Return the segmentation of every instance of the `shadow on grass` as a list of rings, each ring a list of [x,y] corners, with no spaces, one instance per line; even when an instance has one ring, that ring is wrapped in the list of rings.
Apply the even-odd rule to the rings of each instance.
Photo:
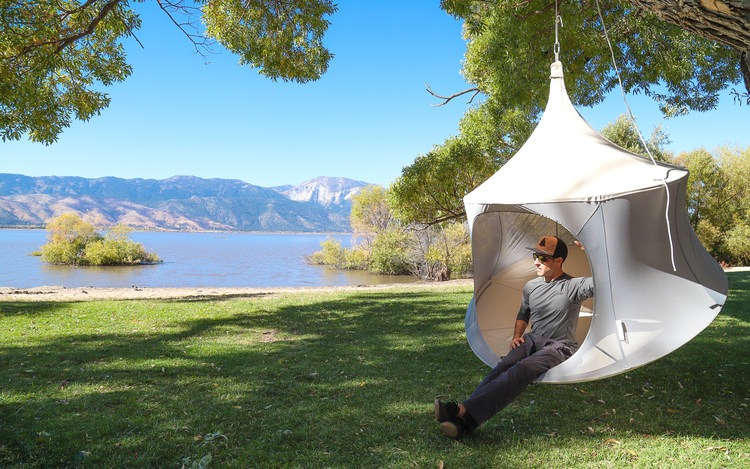
[[[101,302],[66,304],[2,303],[2,320],[9,323],[19,314],[25,319],[20,338],[0,344],[2,395],[0,402],[0,465],[32,467],[68,466],[151,467],[177,466],[210,453],[220,467],[341,466],[360,460],[365,465],[434,464],[434,453],[450,449],[451,442],[439,435],[431,414],[431,401],[437,396],[465,397],[488,369],[472,354],[463,333],[463,315],[471,294],[466,291],[353,293],[313,296],[308,300],[292,297],[198,301],[194,299],[166,302]],[[464,443],[469,447],[501,449],[522,440],[554,437],[563,442],[575,438],[600,438],[623,433],[649,435],[679,434],[742,440],[750,433],[747,386],[750,321],[745,305],[750,274],[730,275],[730,280],[742,290],[732,297],[717,321],[688,345],[658,362],[613,379],[577,385],[536,385]],[[66,324],[80,318],[89,319],[79,330]],[[56,328],[72,331],[55,335]]]
[[[23,320],[17,339],[0,345],[0,360],[7,365],[0,373],[3,391],[0,401],[0,465],[25,464],[35,467],[74,465],[81,454],[89,464],[160,467],[179,464],[183,457],[198,457],[205,451],[203,435],[224,431],[235,444],[224,461],[267,460],[279,448],[296,441],[294,453],[307,450],[327,460],[339,453],[351,456],[362,448],[354,439],[341,446],[341,432],[351,438],[365,427],[393,417],[392,399],[409,398],[422,405],[419,387],[409,386],[439,364],[432,362],[452,347],[455,355],[466,353],[460,331],[462,308],[468,300],[466,292],[440,295],[413,293],[339,296],[330,301],[297,302],[251,301],[100,302],[67,304],[3,303],[3,321]],[[149,309],[169,309],[168,319],[149,318]],[[69,323],[86,320],[80,327]]]

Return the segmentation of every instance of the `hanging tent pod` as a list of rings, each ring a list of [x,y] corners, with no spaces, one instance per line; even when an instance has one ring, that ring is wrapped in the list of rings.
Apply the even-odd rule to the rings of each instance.
[[[570,246],[564,269],[573,276],[594,276],[595,297],[584,304],[577,326],[578,350],[571,358],[539,377],[538,382],[563,383],[586,381],[612,376],[656,360],[683,345],[711,323],[725,302],[729,284],[721,268],[700,243],[689,224],[685,205],[688,171],[681,167],[654,162],[624,150],[596,133],[574,108],[565,90],[561,62],[552,63],[549,101],[540,122],[524,146],[500,170],[464,198],[470,230],[474,263],[474,296],[468,308],[465,322],[468,341],[479,359],[493,367],[509,349],[524,284],[536,276],[529,250],[543,234],[556,234]],[[585,252],[572,244],[574,239],[582,241]]]

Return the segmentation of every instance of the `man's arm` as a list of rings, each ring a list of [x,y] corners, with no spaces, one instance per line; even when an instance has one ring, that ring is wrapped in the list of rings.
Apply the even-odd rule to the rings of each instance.
[[[521,344],[525,342],[523,335],[528,325],[528,321],[517,319],[515,325],[513,338],[511,342],[511,349],[518,347]]]

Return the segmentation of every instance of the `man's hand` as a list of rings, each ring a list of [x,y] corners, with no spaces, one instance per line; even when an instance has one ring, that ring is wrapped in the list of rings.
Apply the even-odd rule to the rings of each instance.
[[[510,346],[510,350],[511,350],[519,346],[525,342],[523,336],[528,326],[528,322],[524,320],[520,319],[516,319],[513,336]]]

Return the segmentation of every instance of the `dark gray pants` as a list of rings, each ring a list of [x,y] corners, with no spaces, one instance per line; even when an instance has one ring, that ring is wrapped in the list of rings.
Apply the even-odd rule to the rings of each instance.
[[[572,351],[561,342],[533,333],[524,334],[525,342],[517,347],[511,350],[483,380],[476,388],[468,400],[463,401],[463,405],[476,423],[480,425],[504,408],[518,396],[524,389],[543,373],[564,361],[572,355]]]

